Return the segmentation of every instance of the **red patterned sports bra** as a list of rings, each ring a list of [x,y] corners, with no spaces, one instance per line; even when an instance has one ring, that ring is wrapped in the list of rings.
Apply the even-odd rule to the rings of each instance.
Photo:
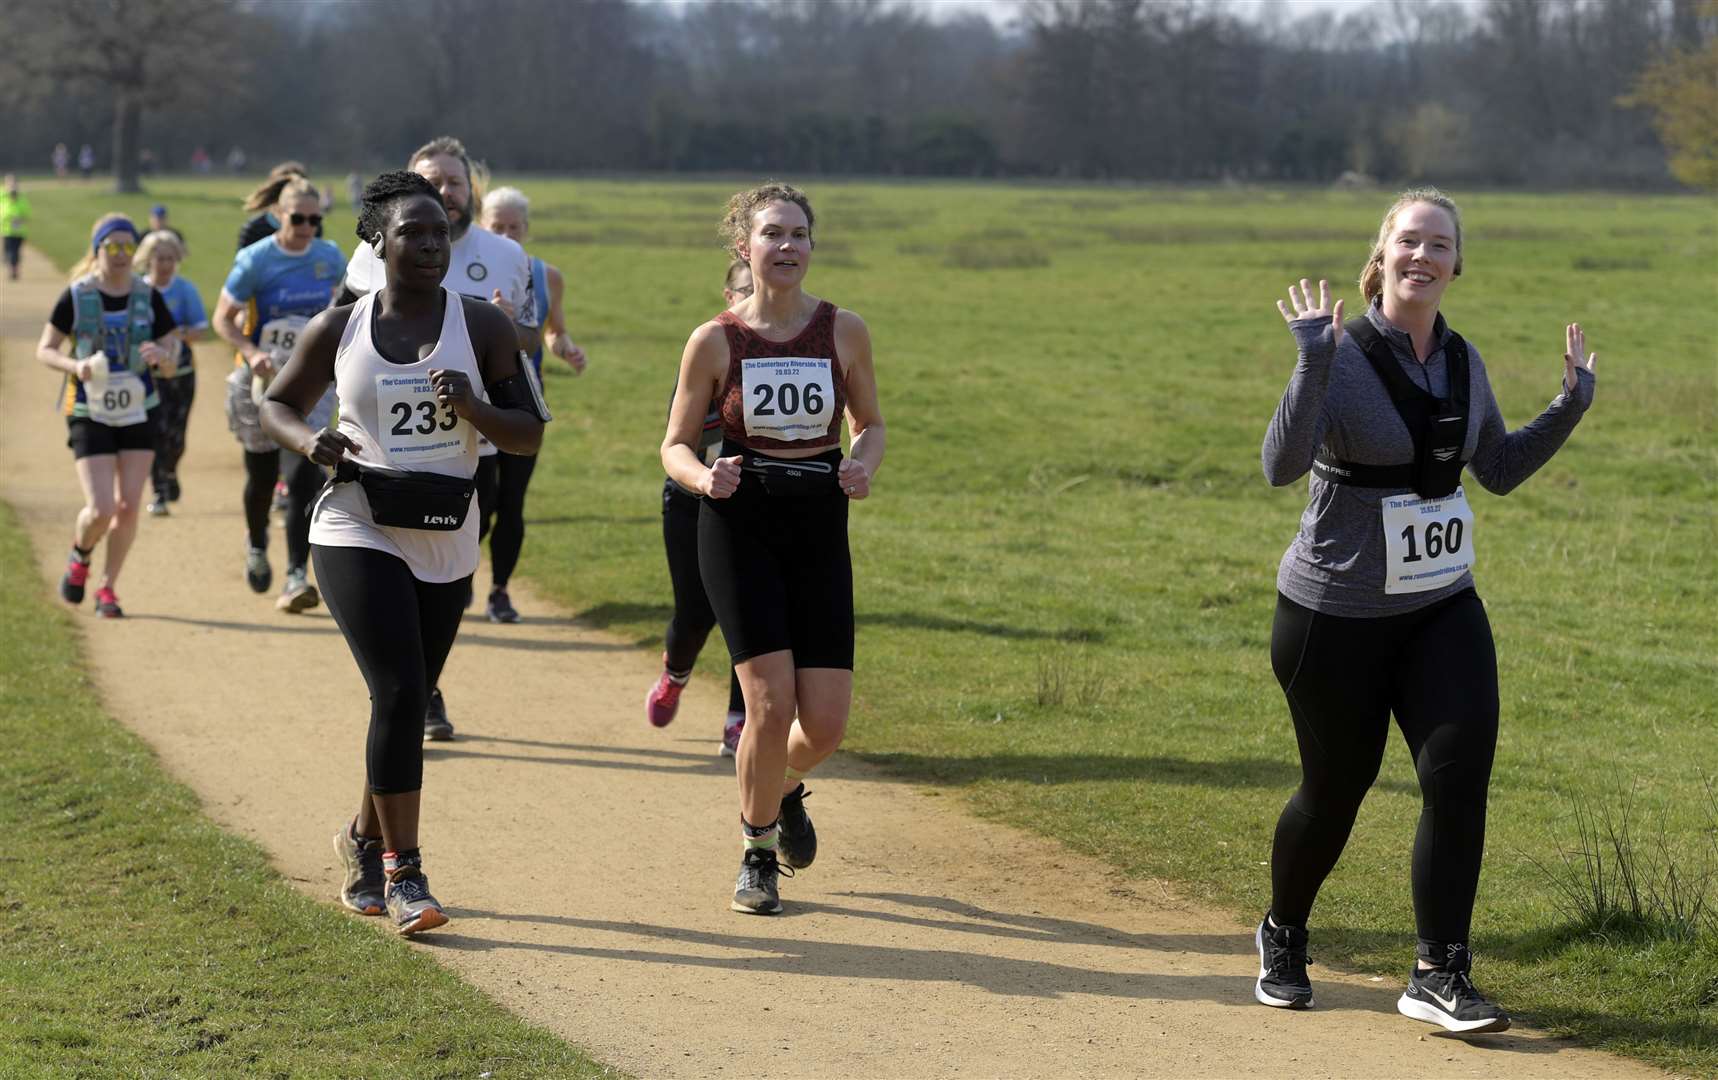
[[[838,445],[845,406],[844,376],[835,343],[835,305],[822,301],[803,330],[791,340],[779,342],[764,337],[727,310],[715,318],[726,334],[730,355],[728,373],[718,401],[723,435],[726,442],[757,450],[782,449],[817,449]]]

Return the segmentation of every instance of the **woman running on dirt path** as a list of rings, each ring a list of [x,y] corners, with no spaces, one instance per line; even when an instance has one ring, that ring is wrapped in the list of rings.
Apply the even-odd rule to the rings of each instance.
[[[146,508],[152,516],[167,516],[170,504],[182,496],[176,468],[185,451],[189,414],[197,390],[191,344],[204,338],[210,325],[200,296],[192,282],[177,275],[186,253],[183,244],[172,231],[154,230],[144,237],[135,256],[135,264],[144,271],[151,285],[158,290],[177,322],[179,346],[161,365],[155,382],[160,399],[154,458],[150,475],[155,496]]]
[[[494,623],[516,623],[520,619],[506,588],[519,559],[525,535],[524,504],[537,456],[502,453],[482,457],[479,466],[480,538],[490,536],[492,586],[486,601],[486,617]],[[563,359],[577,376],[586,367],[586,356],[567,333],[563,309],[564,279],[560,270],[537,257],[530,256],[531,294],[536,307],[536,323],[542,330],[542,344],[529,356],[534,376],[542,386],[542,362],[545,350]],[[499,187],[482,197],[481,227],[523,246],[529,236],[529,200],[515,187]]]
[[[668,478],[663,486],[663,534],[671,581],[674,609],[665,632],[664,670],[646,697],[646,718],[656,727],[666,727],[675,717],[683,690],[690,677],[697,657],[716,623],[698,566],[698,522],[700,502],[697,495]],[[736,757],[745,721],[745,705],[736,669],[731,669],[729,707],[717,753],[725,757]],[[751,271],[746,261],[735,257],[729,265],[723,288],[724,305],[730,309],[753,294]],[[714,463],[722,441],[721,417],[714,402],[704,421],[696,453],[707,464]]]
[[[173,316],[158,290],[132,272],[139,231],[125,216],[112,212],[98,219],[92,230],[90,253],[74,267],[71,285],[60,295],[38,342],[37,359],[65,375],[62,408],[68,423],[68,441],[86,503],[77,516],[67,568],[59,586],[62,599],[73,606],[83,601],[94,546],[107,537],[104,572],[96,593],[97,616],[115,618],[123,615],[114,589],[136,533],[143,489],[152,465],[159,398],[155,370],[178,347]],[[71,357],[60,350],[69,337],[74,345]]]
[[[1404,1014],[1458,1032],[1504,1031],[1511,1020],[1471,982],[1470,925],[1482,859],[1488,787],[1498,730],[1499,698],[1494,642],[1470,569],[1483,543],[1460,481],[1464,467],[1489,491],[1505,495],[1546,464],[1593,401],[1595,363],[1578,324],[1567,325],[1560,392],[1537,420],[1508,432],[1478,352],[1447,326],[1438,309],[1443,294],[1463,268],[1461,217],[1453,201],[1433,188],[1405,192],[1386,213],[1359,282],[1368,310],[1346,324],[1324,281],[1316,296],[1305,278],[1278,307],[1296,339],[1299,359],[1263,441],[1262,464],[1270,484],[1283,486],[1312,471],[1309,504],[1279,568],[1270,660],[1290,706],[1304,777],[1278,820],[1272,852],[1272,905],[1255,934],[1261,965],[1254,996],[1265,1005],[1300,1009],[1313,1004],[1306,968],[1307,924],[1318,890],[1344,849],[1359,806],[1380,768],[1392,712],[1413,755],[1424,801],[1411,863],[1419,958],[1397,1007]]]
[[[317,578],[372,695],[365,788],[356,817],[333,838],[346,873],[339,897],[348,908],[367,914],[387,913],[398,933],[413,934],[448,921],[423,875],[418,833],[423,767],[422,724],[426,703],[457,632],[478,558],[476,521],[472,514],[477,432],[511,453],[535,453],[548,415],[534,386],[521,370],[512,322],[500,308],[444,288],[452,244],[446,212],[434,187],[413,172],[380,175],[365,190],[357,232],[386,266],[386,282],[354,304],[336,307],[311,320],[285,370],[274,380],[262,407],[262,426],[275,440],[336,471],[315,509],[311,534]],[[318,430],[304,419],[332,383],[339,394],[339,424]]]
[[[744,853],[731,907],[747,914],[779,913],[778,856],[791,869],[810,865],[816,853],[816,834],[804,809],[804,775],[838,749],[851,705],[854,640],[851,567],[847,534],[848,500],[864,499],[884,455],[884,436],[868,330],[859,316],[804,292],[802,285],[811,258],[814,215],[804,193],[773,181],[733,196],[720,229],[732,254],[750,265],[755,293],[694,331],[685,349],[661,455],[667,474],[681,486],[704,497],[699,523],[699,561],[704,582],[740,679],[748,716],[737,759]],[[698,455],[705,418],[714,405],[722,417],[723,447],[709,466]],[[840,431],[844,412],[852,435],[851,457],[842,457]]]
[[[289,497],[284,523],[288,569],[277,609],[295,615],[321,602],[315,586],[309,583],[309,509],[325,478],[321,470],[302,455],[282,448],[261,429],[257,413],[263,391],[291,354],[309,319],[329,306],[339,282],[343,257],[336,245],[313,235],[322,222],[319,193],[307,180],[295,176],[283,184],[275,211],[280,230],[239,251],[223,287],[213,319],[214,331],[239,350],[234,371],[228,380],[226,401],[229,424],[242,448],[245,473],[243,501],[248,536],[244,573],[251,590],[266,593],[273,579],[267,552],[269,511],[277,475],[284,475]],[[325,426],[331,419],[336,395],[329,389],[312,414],[311,423]]]

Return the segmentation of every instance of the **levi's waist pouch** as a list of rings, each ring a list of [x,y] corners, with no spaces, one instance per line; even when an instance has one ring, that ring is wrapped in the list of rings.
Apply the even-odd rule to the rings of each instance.
[[[342,459],[335,473],[334,482],[358,482],[366,494],[375,524],[383,526],[435,531],[456,531],[462,527],[471,507],[476,486],[474,479],[452,477],[429,472],[380,470]]]

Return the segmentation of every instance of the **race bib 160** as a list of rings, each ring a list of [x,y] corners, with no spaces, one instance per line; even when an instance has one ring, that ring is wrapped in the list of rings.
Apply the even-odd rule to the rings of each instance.
[[[1381,517],[1386,543],[1385,593],[1389,594],[1413,593],[1439,588],[1453,582],[1471,570],[1474,563],[1473,516],[1462,486],[1452,494],[1440,499],[1423,498],[1411,493],[1381,499]]]

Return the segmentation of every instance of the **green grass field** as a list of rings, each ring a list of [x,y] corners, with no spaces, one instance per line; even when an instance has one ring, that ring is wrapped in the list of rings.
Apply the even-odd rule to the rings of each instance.
[[[1298,774],[1287,713],[1266,657],[1276,564],[1304,505],[1304,485],[1271,490],[1258,469],[1259,440],[1294,359],[1292,342],[1273,305],[1291,279],[1329,277],[1356,306],[1353,283],[1389,193],[810,182],[819,218],[810,289],[862,314],[871,327],[891,450],[872,497],[852,516],[860,647],[851,749],[914,780],[959,790],[978,813],[1052,834],[1133,874],[1172,879],[1186,893],[1254,919],[1269,898],[1265,866],[1273,823]],[[1718,932],[1675,937],[1634,925],[1578,925],[1541,869],[1575,842],[1574,800],[1621,809],[1688,873],[1718,862],[1718,820],[1704,782],[1718,773],[1718,568],[1715,551],[1718,216],[1711,198],[1454,193],[1466,211],[1466,274],[1449,293],[1444,313],[1482,353],[1509,423],[1527,422],[1557,392],[1564,322],[1580,320],[1600,355],[1597,404],[1557,459],[1507,500],[1475,490],[1479,582],[1498,640],[1504,707],[1475,940],[1482,985],[1535,1022],[1690,1073],[1718,1073]],[[535,201],[532,249],[567,272],[569,322],[592,362],[582,379],[557,366],[546,382],[557,414],[532,491],[523,573],[589,619],[647,647],[659,645],[670,599],[660,539],[658,442],[680,349],[690,330],[717,310],[724,260],[713,227],[733,182],[577,181],[512,177]],[[1313,919],[1314,958],[1400,977],[1412,954],[1407,855],[1420,805],[1410,761],[1395,735],[1384,771]],[[98,211],[166,201],[194,246],[189,272],[212,307],[239,222],[237,184],[163,180],[141,199],[38,188],[33,238],[63,262],[77,254]],[[713,646],[700,666],[707,678],[725,677],[725,656]],[[350,214],[331,219],[328,236],[350,249]]]

